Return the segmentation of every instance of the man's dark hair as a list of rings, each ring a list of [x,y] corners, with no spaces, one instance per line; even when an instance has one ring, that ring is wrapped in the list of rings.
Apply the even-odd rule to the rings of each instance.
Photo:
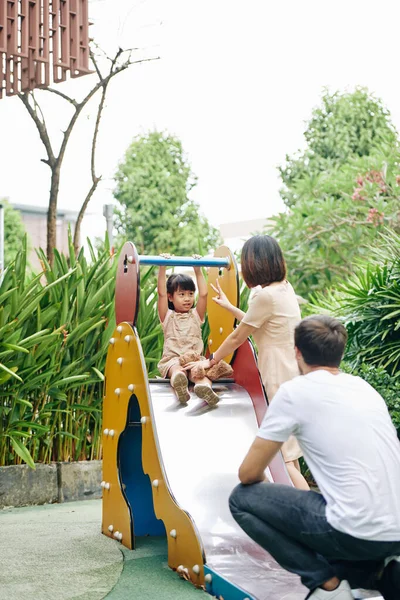
[[[343,324],[337,319],[324,315],[312,315],[302,320],[295,329],[295,345],[301,353],[306,364],[312,366],[318,366],[339,367],[344,351],[347,340],[347,332]]]
[[[190,276],[184,274],[176,273],[177,274],[172,274],[168,277],[166,286],[167,294],[173,295],[177,290],[191,291],[195,292],[196,290],[195,284],[193,280]],[[168,300],[168,305],[169,309],[174,310],[173,303]]]
[[[282,251],[278,243],[273,237],[266,235],[256,235],[247,240],[242,249],[241,258],[241,269],[243,278],[246,284],[249,288],[253,288],[259,285],[263,286],[268,285],[274,282],[279,282],[284,280],[286,276],[286,267]]]

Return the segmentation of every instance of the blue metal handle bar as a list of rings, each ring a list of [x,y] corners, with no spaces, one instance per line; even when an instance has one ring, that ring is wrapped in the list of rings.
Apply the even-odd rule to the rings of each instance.
[[[172,256],[169,260],[160,256],[143,255],[139,255],[139,263],[142,265],[173,266],[191,266],[214,267],[229,267],[230,263],[230,259],[228,257],[224,258],[205,258],[195,259],[191,257]]]

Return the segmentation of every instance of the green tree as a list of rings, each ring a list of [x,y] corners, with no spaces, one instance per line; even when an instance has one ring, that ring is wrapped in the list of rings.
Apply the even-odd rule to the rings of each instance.
[[[380,99],[376,98],[364,88],[358,88],[352,93],[324,92],[321,105],[314,109],[304,135],[307,147],[292,156],[286,156],[286,164],[279,169],[284,186],[280,192],[285,205],[290,206],[314,189],[320,178],[324,173],[333,171],[348,163],[350,159],[369,156],[377,150],[381,151],[384,147],[388,154],[398,146],[398,138],[396,130],[391,121],[389,112]]]
[[[342,281],[354,272],[355,265],[360,258],[367,257],[372,245],[380,243],[379,232],[386,226],[395,231],[399,230],[400,172],[400,153],[395,130],[389,119],[389,114],[380,101],[368,96],[365,90],[357,90],[352,94],[323,95],[322,108],[315,110],[305,136],[309,146],[302,157],[281,171],[285,187],[282,193],[283,200],[291,207],[271,220],[267,231],[278,239],[284,251],[288,266],[288,274],[298,293],[305,297],[316,291],[321,291]],[[336,138],[337,148],[333,145]]]
[[[14,258],[17,252],[21,247],[22,240],[25,232],[25,229],[19,212],[13,208],[5,199],[0,199],[0,204],[2,204],[4,208],[4,262],[6,267]]]
[[[135,138],[127,150],[123,161],[120,165],[115,176],[116,186],[114,193],[122,208],[116,214],[116,227],[121,238],[133,240],[140,253],[153,254],[168,252],[178,255],[190,255],[195,252],[206,252],[220,243],[220,236],[218,230],[211,226],[205,217],[200,214],[198,204],[189,198],[189,194],[196,184],[197,180],[186,157],[179,139],[165,133],[154,131]]]

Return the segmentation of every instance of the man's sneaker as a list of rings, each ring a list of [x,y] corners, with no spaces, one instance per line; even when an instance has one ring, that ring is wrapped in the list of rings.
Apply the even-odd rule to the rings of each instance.
[[[331,591],[327,591],[321,588],[317,588],[311,592],[306,598],[306,600],[354,600],[349,583],[344,579],[336,589]]]
[[[180,403],[184,404],[190,399],[190,395],[188,391],[188,380],[186,376],[183,372],[179,371],[173,375],[170,382],[176,393],[178,399]]]
[[[385,568],[377,586],[378,590],[382,595],[385,600],[400,600],[400,556],[393,556],[385,561]]]

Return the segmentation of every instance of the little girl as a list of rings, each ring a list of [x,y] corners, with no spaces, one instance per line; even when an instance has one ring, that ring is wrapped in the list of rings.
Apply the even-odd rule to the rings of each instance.
[[[168,377],[178,399],[181,403],[185,403],[191,398],[188,389],[188,380],[186,372],[180,362],[180,358],[186,353],[193,352],[202,358],[203,346],[201,331],[201,326],[204,322],[207,302],[207,286],[200,267],[194,267],[199,295],[196,307],[194,307],[195,297],[195,285],[192,278],[183,274],[171,274],[166,281],[166,266],[160,266],[158,277],[158,311],[164,334],[164,345],[162,358],[158,365],[160,373],[164,378]],[[210,379],[204,376],[197,378],[189,370],[189,379],[195,383],[194,390],[195,394],[210,405],[215,405],[219,399],[218,395],[212,390]],[[163,256],[169,259],[169,254]],[[194,258],[200,258],[197,254]]]

